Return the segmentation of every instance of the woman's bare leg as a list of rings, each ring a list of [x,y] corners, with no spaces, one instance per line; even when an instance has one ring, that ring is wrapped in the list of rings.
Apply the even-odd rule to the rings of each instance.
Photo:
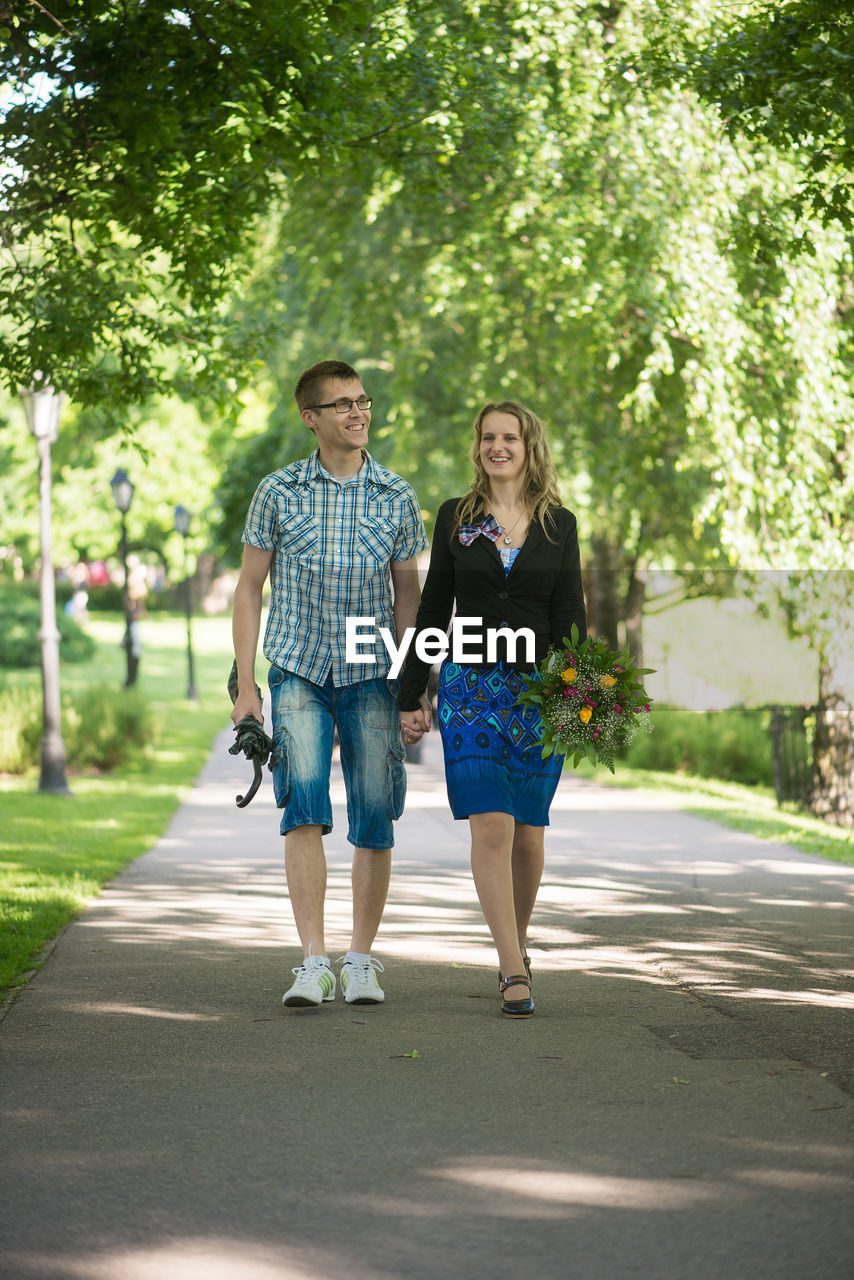
[[[514,834],[514,820],[509,814],[494,812],[469,816],[472,839],[471,862],[475,886],[485,919],[494,940],[498,954],[500,972],[504,977],[524,973],[514,898],[512,862]],[[529,995],[527,987],[515,985],[505,989],[505,1000],[521,1000]]]
[[[516,822],[513,839],[511,864],[516,923],[520,951],[524,957],[527,949],[527,933],[542,878],[544,863],[544,827],[538,827]]]

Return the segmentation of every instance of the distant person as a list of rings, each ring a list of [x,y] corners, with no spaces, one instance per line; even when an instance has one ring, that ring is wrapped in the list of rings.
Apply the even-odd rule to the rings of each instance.
[[[127,653],[127,673],[124,687],[131,687],[136,684],[143,650],[140,619],[144,614],[144,606],[132,601],[127,606],[127,615],[126,628],[120,645]]]
[[[81,587],[77,587],[67,602],[64,609],[66,616],[81,626],[88,621],[88,592]]]
[[[522,685],[518,672],[530,670],[577,625],[582,640],[587,631],[575,516],[562,504],[542,422],[530,409],[514,401],[486,404],[476,419],[473,447],[474,479],[466,495],[443,502],[437,514],[429,567],[416,620],[417,634],[427,627],[447,630],[455,607],[458,618],[479,619],[482,635],[479,661],[454,661],[452,652],[440,669],[437,705],[448,795],[454,818],[470,820],[472,873],[483,912],[497,949],[503,1015],[518,1018],[531,1016],[534,1006],[526,936],[544,868],[544,828],[563,765],[563,756],[541,757],[539,714],[515,704]],[[422,700],[431,668],[411,646],[398,684],[400,716],[406,742],[417,741],[431,726]],[[526,654],[523,634],[513,645],[506,634],[524,628],[531,633]],[[491,631],[496,650],[489,662],[487,639]]]
[[[294,391],[298,410],[318,446],[310,456],[274,472],[259,483],[245,523],[243,563],[234,596],[233,631],[239,690],[231,718],[235,724],[247,715],[263,720],[253,679],[264,585],[269,573],[271,596],[263,647],[270,669],[274,791],[282,815],[287,885],[304,956],[282,1001],[288,1007],[313,1006],[335,999],[336,979],[327,954],[324,932],[326,865],[322,837],[331,830],[330,774],[334,729],[338,732],[349,819],[348,839],[352,846],[353,930],[349,950],[341,961],[341,983],[346,1002],[372,1005],[385,999],[376,974],[384,968],[371,954],[388,893],[394,821],[403,810],[406,780],[395,689],[386,678],[391,661],[381,645],[373,662],[347,662],[345,635],[347,617],[371,617],[399,635],[414,624],[420,591],[415,558],[427,545],[416,495],[402,478],[375,462],[367,450],[372,403],[355,368],[338,361],[324,361],[302,372]]]

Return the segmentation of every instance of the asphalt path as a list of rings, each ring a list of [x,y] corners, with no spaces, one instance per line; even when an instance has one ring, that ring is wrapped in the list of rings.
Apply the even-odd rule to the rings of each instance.
[[[410,765],[407,811],[398,825],[390,900],[375,953],[385,963],[383,1004],[285,1010],[280,998],[300,957],[283,881],[281,841],[268,783],[245,811],[233,799],[248,786],[250,767],[227,754],[228,730],[162,840],[121,874],[57,941],[45,964],[0,1021],[0,1276],[13,1280],[427,1280],[479,1276],[507,1280],[847,1280],[854,1276],[854,912],[854,870],[680,814],[660,795],[610,789],[566,775],[553,805],[544,882],[531,933],[536,1016],[520,1024],[500,1018],[495,961],[468,872],[468,827],[448,815],[435,733],[420,765]],[[336,767],[336,821],[326,843],[330,870],[327,939],[334,956],[346,950],[349,928],[349,848]]]

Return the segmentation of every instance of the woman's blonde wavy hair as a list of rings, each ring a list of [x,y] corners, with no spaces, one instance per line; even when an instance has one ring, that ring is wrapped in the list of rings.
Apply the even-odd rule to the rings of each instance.
[[[480,458],[480,449],[483,421],[492,411],[512,414],[520,424],[520,434],[526,450],[526,480],[523,498],[530,518],[538,520],[549,537],[546,521],[553,522],[552,509],[562,507],[557,475],[552,462],[543,422],[533,411],[518,402],[507,400],[499,403],[488,403],[480,411],[474,423],[474,439],[469,455],[474,465],[475,475],[471,487],[458,504],[455,513],[456,527],[473,523],[476,513],[489,511],[490,502],[490,483]]]

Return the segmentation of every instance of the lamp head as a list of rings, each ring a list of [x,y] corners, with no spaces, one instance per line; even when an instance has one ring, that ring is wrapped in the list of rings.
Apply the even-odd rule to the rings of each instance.
[[[174,526],[176,531],[183,537],[188,536],[191,519],[191,512],[181,505],[178,505],[175,510],[174,517]]]
[[[51,443],[55,442],[58,436],[59,420],[63,400],[63,396],[55,391],[48,380],[20,391],[29,430],[36,439],[46,439]]]
[[[115,506],[122,514],[126,514],[130,507],[134,492],[134,486],[124,469],[118,468],[110,482]]]

